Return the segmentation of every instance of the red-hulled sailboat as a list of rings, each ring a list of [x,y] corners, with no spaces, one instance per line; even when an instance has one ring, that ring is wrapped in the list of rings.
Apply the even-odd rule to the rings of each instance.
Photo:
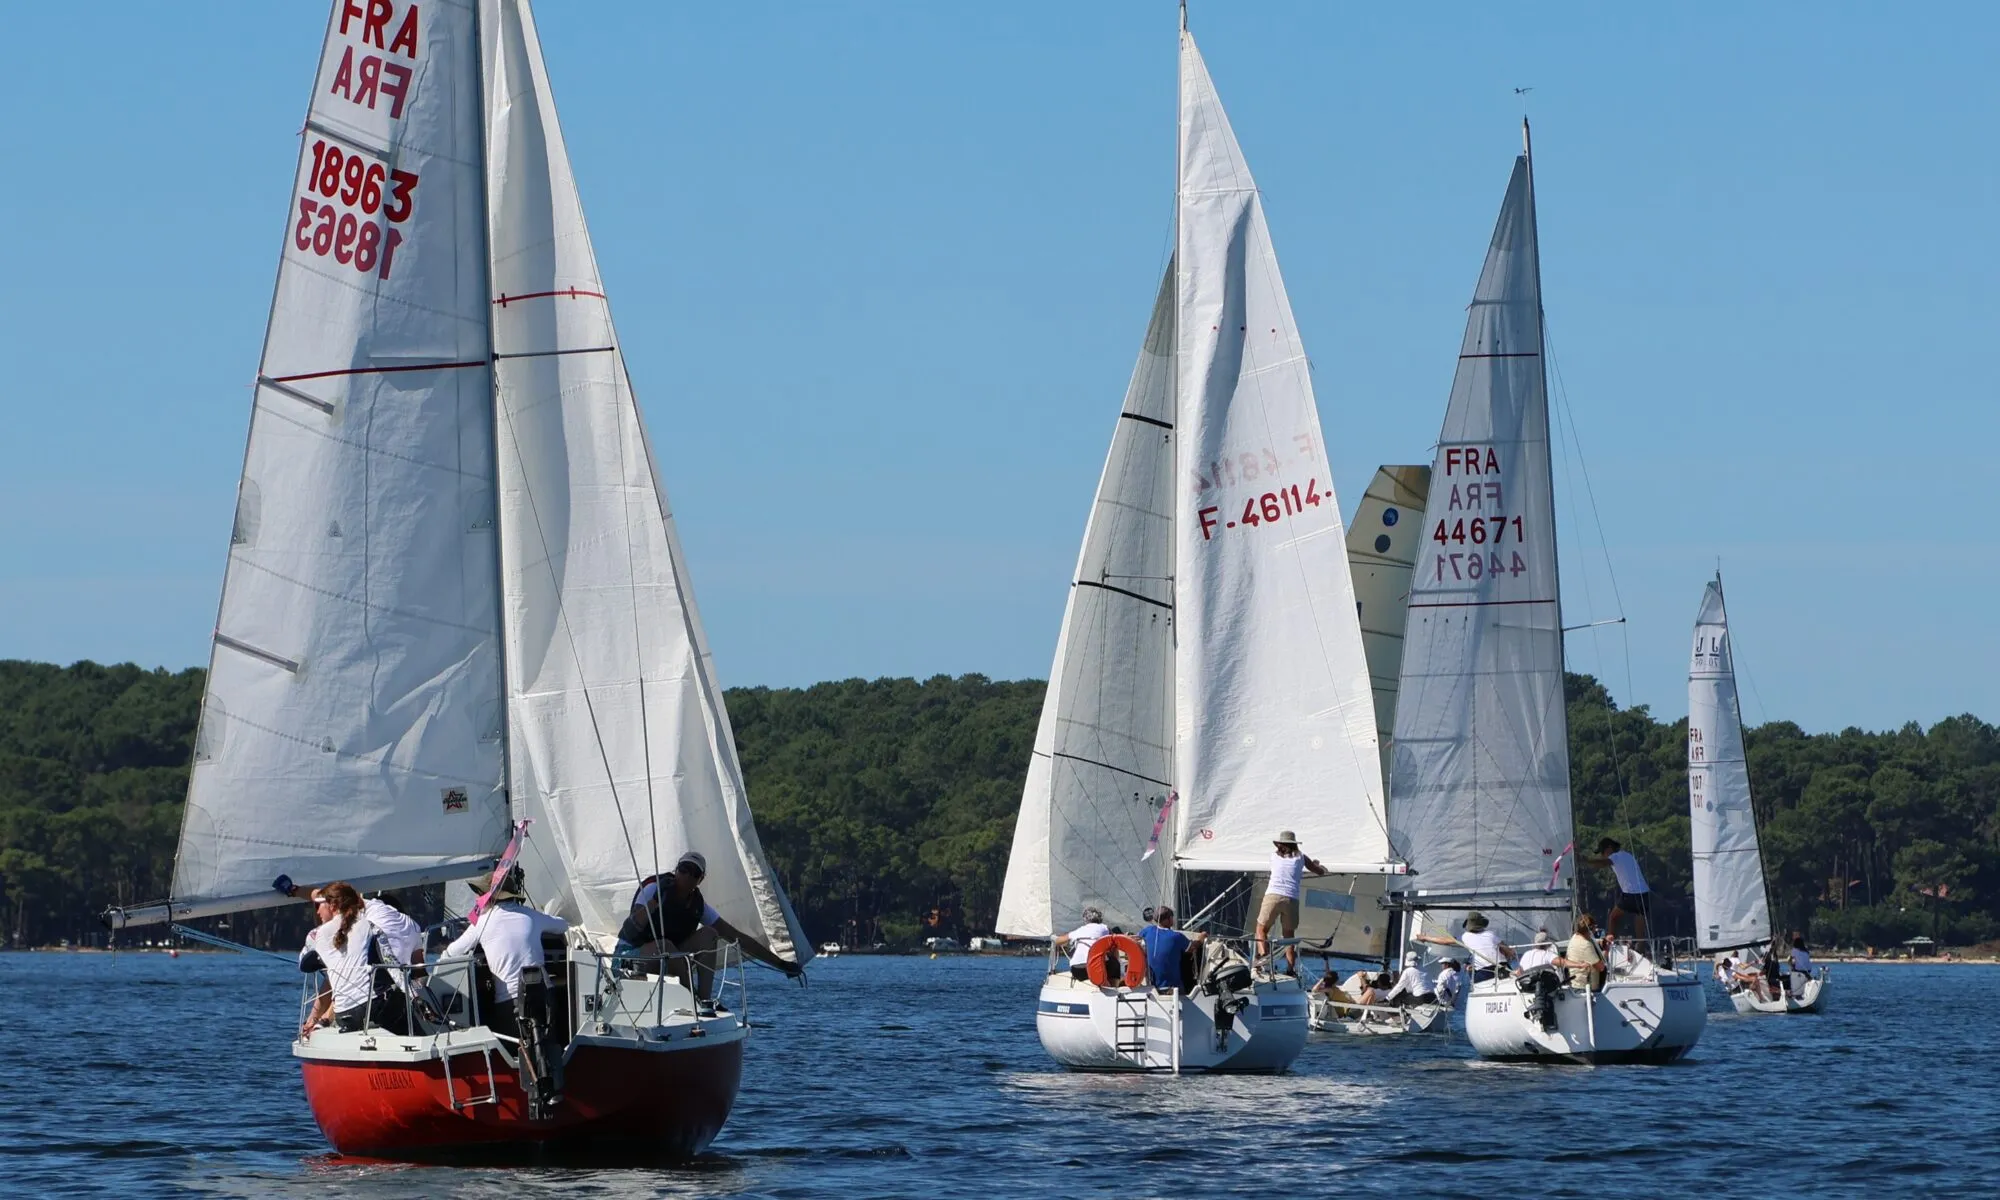
[[[739,1086],[747,1029],[735,956],[722,970],[720,995],[696,996],[685,962],[616,969],[608,956],[638,884],[690,848],[707,855],[703,895],[730,923],[795,963],[811,952],[758,844],[724,707],[674,527],[627,376],[563,143],[528,0],[334,0],[308,112],[255,400],[171,899],[108,915],[115,926],[173,921],[286,903],[274,879],[391,889],[489,874],[520,826],[534,825],[517,849],[533,901],[572,922],[548,969],[548,1054],[524,1091],[522,1044],[489,1028],[474,967],[439,968],[402,1006],[401,1031],[320,1027],[294,1044],[315,1118],[337,1150],[380,1156],[428,1156],[495,1144],[615,1143],[647,1153],[696,1153],[724,1124]]]

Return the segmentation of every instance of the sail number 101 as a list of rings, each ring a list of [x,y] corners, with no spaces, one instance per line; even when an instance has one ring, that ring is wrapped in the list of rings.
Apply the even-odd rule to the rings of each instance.
[[[1254,528],[1305,513],[1309,505],[1315,508],[1330,498],[1330,494],[1317,492],[1316,477],[1302,487],[1294,484],[1249,497],[1240,516],[1232,520],[1224,520],[1219,517],[1221,510],[1218,506],[1201,507],[1197,514],[1205,541],[1210,540],[1218,526],[1227,529],[1242,527]]]

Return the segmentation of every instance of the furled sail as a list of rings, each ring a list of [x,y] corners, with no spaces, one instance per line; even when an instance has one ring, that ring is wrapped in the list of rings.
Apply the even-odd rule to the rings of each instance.
[[[1385,784],[1389,776],[1395,713],[1410,577],[1425,532],[1423,518],[1430,477],[1429,466],[1381,466],[1363,495],[1347,535],[1348,560],[1373,694],[1377,735]]]
[[[751,817],[732,734],[675,529],[626,372],[554,108],[538,40],[525,0],[480,0],[489,136],[486,155],[508,687],[511,779],[523,814],[538,820],[523,854],[530,890],[548,906],[602,935],[614,931],[627,913],[637,882],[695,849],[707,858],[703,895],[726,919],[791,960],[812,952],[762,852]]]
[[[1517,160],[1473,301],[1431,473],[1421,550],[1411,579],[1390,778],[1392,841],[1414,872],[1401,886],[1458,908],[1517,903],[1567,910],[1574,876],[1560,613],[1532,177],[1526,155]]]
[[[1389,859],[1371,691],[1346,558],[1340,507],[1334,492],[1306,358],[1277,264],[1258,192],[1191,34],[1181,32],[1177,397],[1180,452],[1175,484],[1177,657],[1176,783],[1181,796],[1177,864],[1199,870],[1258,871],[1268,867],[1273,832],[1295,829],[1307,851],[1336,871],[1385,870]]]
[[[997,930],[1013,936],[1048,937],[1074,926],[1084,905],[1100,906],[1109,922],[1137,929],[1144,908],[1170,900],[1173,703],[1173,669],[1174,271],[1171,263],[1161,284],[1145,340],[1126,393],[1086,530],[1045,698],[1000,903]]]
[[[1703,953],[1768,943],[1772,933],[1751,793],[1722,587],[1719,577],[1707,584],[1695,626],[1689,677],[1688,775],[1697,941]]]
[[[277,876],[394,887],[470,875],[486,866],[508,838],[503,749],[486,262],[479,250],[481,199],[478,70],[473,12],[444,2],[408,7],[386,24],[372,7],[334,3],[305,128],[260,368],[170,904],[122,914],[130,922],[205,915],[284,902],[271,885]]]

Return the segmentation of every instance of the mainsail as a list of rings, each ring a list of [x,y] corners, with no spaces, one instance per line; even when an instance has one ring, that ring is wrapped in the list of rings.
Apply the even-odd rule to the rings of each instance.
[[[185,917],[285,902],[271,886],[278,875],[391,887],[475,873],[508,838],[503,768],[486,260],[476,249],[482,217],[478,75],[473,11],[460,5],[426,4],[422,21],[384,30],[352,6],[334,5],[309,108],[258,381],[175,872],[172,916]],[[128,919],[164,919],[162,910],[128,914]]]
[[[540,819],[524,856],[532,888],[559,912],[602,934],[615,930],[628,911],[637,879],[668,868],[690,848],[707,856],[706,899],[729,919],[791,959],[811,952],[764,858],[751,818],[730,728],[671,517],[626,372],[560,131],[536,33],[524,0],[485,0],[484,37],[494,365],[499,423],[500,508],[505,585],[511,768],[524,815]]]
[[[568,162],[527,0],[360,5],[336,1],[318,73],[259,383],[171,904],[121,914],[128,924],[279,903],[275,877],[389,887],[478,875],[508,841],[510,817],[535,819],[523,858],[534,896],[605,937],[624,918],[638,880],[699,849],[710,864],[703,894],[729,921],[791,959],[811,952],[757,842],[722,698],[677,539],[622,359]]]
[[[1337,871],[1386,871],[1389,859],[1372,699],[1335,495],[1306,358],[1283,284],[1257,189],[1193,38],[1181,33],[1180,152],[1176,305],[1179,458],[1175,484],[1176,770],[1180,807],[1176,863],[1187,870],[1261,871],[1269,864],[1271,836],[1280,827],[1295,829],[1308,852]]]
[[[1517,159],[1472,305],[1431,475],[1422,548],[1411,579],[1390,779],[1392,840],[1414,872],[1402,885],[1444,907],[1522,904],[1568,911],[1574,869],[1560,615],[1534,205],[1529,158]]]
[[[1144,908],[1169,900],[1170,832],[1161,852],[1146,853],[1169,813],[1173,759],[1173,568],[1174,272],[1171,263],[1161,284],[1142,349],[1129,384],[1084,536],[1042,711],[1001,899],[997,930],[1013,936],[1048,937],[1071,926],[1086,903],[1102,907],[1107,921],[1136,929]]]
[[[1381,466],[1363,495],[1347,534],[1347,555],[1374,700],[1376,727],[1385,783],[1389,776],[1397,692],[1411,575],[1425,531],[1423,518],[1430,480],[1429,466]]]
[[[1688,774],[1697,941],[1702,953],[1767,944],[1772,934],[1751,793],[1721,580],[1708,582],[1695,626],[1689,676]]]

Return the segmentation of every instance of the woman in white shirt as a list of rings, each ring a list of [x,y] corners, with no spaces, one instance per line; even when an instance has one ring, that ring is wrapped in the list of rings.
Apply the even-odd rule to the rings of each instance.
[[[1054,947],[1058,950],[1068,947],[1070,951],[1070,971],[1075,980],[1087,980],[1090,948],[1098,938],[1110,936],[1110,929],[1104,924],[1101,910],[1096,907],[1085,907],[1082,912],[1083,924],[1068,934],[1060,935],[1053,939]]]
[[[308,933],[299,961],[302,972],[324,971],[328,980],[299,1034],[305,1038],[330,1015],[340,1032],[355,1032],[365,1028],[374,991],[369,949],[375,930],[365,915],[360,894],[346,882],[335,882],[318,889],[312,898],[321,924]]]
[[[1255,925],[1257,959],[1261,962],[1268,956],[1268,932],[1274,923],[1279,924],[1281,937],[1296,937],[1301,908],[1300,891],[1303,874],[1308,871],[1315,875],[1327,875],[1325,868],[1317,861],[1303,854],[1292,830],[1282,830],[1275,838],[1269,881]],[[1297,946],[1290,946],[1285,952],[1291,974],[1296,974]]]

